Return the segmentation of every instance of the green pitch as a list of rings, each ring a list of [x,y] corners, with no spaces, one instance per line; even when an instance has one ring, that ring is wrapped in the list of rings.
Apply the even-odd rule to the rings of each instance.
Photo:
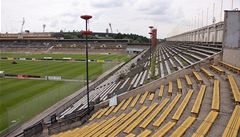
[[[85,59],[85,54],[33,54],[21,53],[5,52],[0,52],[0,57],[7,57],[24,58],[42,58],[47,57],[58,58],[69,57],[73,59]],[[130,59],[130,56],[126,55],[120,55],[112,54],[108,55],[104,54],[89,54],[89,59],[107,60],[120,61],[124,61],[124,62]]]
[[[20,123],[29,119],[54,104],[58,101],[71,94],[82,87],[83,87],[84,83],[78,82],[72,82],[54,81],[32,80],[7,79],[0,78],[0,132],[7,128]]]
[[[5,73],[18,74],[27,74],[45,76],[61,76],[65,79],[69,79],[80,80],[77,82],[53,81],[37,80],[12,79],[0,78],[0,133],[6,129],[12,126],[23,122],[33,117],[37,114],[43,111],[65,97],[73,93],[84,86],[86,84],[81,80],[85,80],[85,62],[68,62],[46,61],[17,61],[17,64],[12,64],[12,61],[6,60],[0,60],[0,71],[4,71]],[[117,64],[109,63],[94,63],[90,62],[89,65],[89,74],[90,80],[94,80],[101,74],[115,66]],[[40,57],[49,56],[57,58],[62,57],[66,57],[79,58],[79,55],[69,54],[71,55],[57,54],[34,54],[27,56],[24,54],[0,53],[1,57],[8,55],[8,57]],[[122,61],[129,60],[129,57],[125,55],[90,55],[91,59],[99,59],[120,60]],[[85,55],[80,55],[80,58],[85,58]]]

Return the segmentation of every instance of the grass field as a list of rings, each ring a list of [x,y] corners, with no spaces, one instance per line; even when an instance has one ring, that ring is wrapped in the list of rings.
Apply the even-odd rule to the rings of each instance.
[[[11,62],[13,61],[5,60],[1,60],[0,63],[0,71],[4,71],[5,73],[12,74],[28,74],[32,75],[49,76],[61,76],[66,79],[81,79],[85,78],[85,63],[83,62],[66,62],[46,61],[17,61],[17,64],[12,64]],[[102,73],[110,68],[114,66],[114,64],[110,63],[89,63],[89,71],[90,79],[94,79]]]
[[[0,132],[13,125],[19,123],[21,123],[29,119],[56,103],[56,102],[73,93],[85,85],[85,83],[81,82],[50,81],[40,80],[9,79],[4,78],[0,78]],[[0,60],[0,71],[4,71],[5,73],[18,74],[27,74],[45,76],[62,76],[63,78],[70,79],[85,80],[85,63],[79,62],[68,62],[46,61],[17,61],[17,64],[13,64],[8,60]],[[100,75],[111,68],[117,64],[110,63],[89,63],[89,74],[90,80],[94,80]],[[22,54],[4,53],[0,53],[1,57],[5,56],[10,57],[27,57],[40,58],[46,56],[50,56],[56,58],[64,57],[81,58],[85,59],[84,55],[69,54],[71,55],[57,54],[34,54],[30,55]],[[129,57],[124,55],[90,55],[90,59],[98,59],[119,60],[124,61],[129,60]]]
[[[30,80],[8,79],[4,79],[0,78],[0,132],[9,127],[15,124],[20,123],[28,119],[41,112],[47,108],[54,104],[58,101],[71,94],[82,87],[83,87],[84,83],[76,82],[51,81],[35,80]]]
[[[69,57],[75,59],[85,59],[85,54],[35,54],[19,53],[4,52],[0,52],[0,57],[7,57],[24,58],[40,58],[47,57],[58,58]],[[94,59],[105,60],[122,61],[124,62],[130,59],[130,56],[126,55],[115,55],[115,54],[113,55],[109,54],[111,55],[99,54],[89,54],[89,59]]]

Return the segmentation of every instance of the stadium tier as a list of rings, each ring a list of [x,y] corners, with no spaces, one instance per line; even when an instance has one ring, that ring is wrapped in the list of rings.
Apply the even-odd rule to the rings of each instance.
[[[194,46],[190,43],[165,42],[160,44],[156,49],[152,56],[152,60],[156,60],[155,61],[152,66],[153,66],[155,70],[154,75],[152,71],[151,72],[149,52],[144,53],[140,59],[142,60],[134,63],[136,63],[135,68],[128,67],[128,69],[121,69],[120,72],[125,73],[126,77],[123,79],[113,78],[103,83],[96,88],[90,92],[90,101],[95,102],[99,98],[100,101],[104,101],[110,98],[115,95],[118,95],[125,92],[136,88],[141,86],[145,83],[148,83],[151,77],[154,79],[166,77],[171,74],[179,70],[181,70],[203,60],[221,52],[221,47],[217,47],[214,44],[214,47],[202,45],[196,45]],[[65,115],[69,114],[74,111],[83,109],[87,107],[86,100],[86,95],[84,97],[68,108],[60,114],[59,118],[63,118]],[[206,50],[206,52],[198,52],[202,50]]]
[[[212,136],[235,137],[239,136],[240,118],[240,94],[239,90],[240,80],[239,74],[236,70],[240,69],[224,62],[214,63],[202,63],[201,66],[194,66],[189,73],[181,77],[177,77],[165,83],[159,83],[159,88],[154,91],[147,91],[118,100],[118,105],[115,106],[103,107],[93,112],[91,117],[83,124],[79,127],[52,135],[52,137],[71,137],[79,136],[86,137],[91,136],[95,137],[100,136],[102,137],[107,136],[111,137],[116,136],[127,136],[131,137],[135,136],[142,137],[154,136],[152,137],[170,136],[174,137],[187,136],[192,136],[196,137],[205,136]]]

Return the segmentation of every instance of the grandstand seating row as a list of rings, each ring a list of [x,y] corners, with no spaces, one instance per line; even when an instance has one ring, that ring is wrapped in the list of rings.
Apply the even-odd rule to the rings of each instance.
[[[239,88],[238,84],[240,79],[238,74],[233,70],[230,71],[220,66],[215,65],[225,73],[211,69],[212,65],[205,65],[203,70],[199,71],[193,70],[192,74],[186,75],[182,78],[179,77],[165,85],[160,83],[159,89],[154,92],[150,91],[147,91],[142,94],[138,94],[122,100],[117,106],[111,106],[100,109],[93,114],[87,123],[78,128],[53,135],[54,136],[59,136],[63,137],[68,136],[102,136],[100,137],[109,136],[109,137],[116,136],[137,136],[146,137],[150,136],[157,137],[166,136],[179,137],[184,135],[197,137],[208,136],[212,136],[235,137],[239,136],[240,118],[240,105],[238,101]],[[233,102],[230,106],[225,106],[226,104],[221,102],[223,98],[226,101]],[[224,98],[227,95],[232,96],[233,100],[230,98]],[[180,82],[182,86],[182,91],[179,92]],[[220,89],[221,85],[229,85],[226,87]],[[225,110],[229,110],[233,108],[233,112]],[[169,89],[171,92],[171,96],[169,96]],[[210,73],[214,77],[209,77]],[[223,78],[227,76],[227,81]]]

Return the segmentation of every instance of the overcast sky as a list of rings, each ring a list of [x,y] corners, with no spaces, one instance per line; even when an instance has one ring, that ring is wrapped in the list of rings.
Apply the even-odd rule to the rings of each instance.
[[[151,25],[155,26],[158,30],[158,37],[162,38],[186,31],[194,26],[197,26],[198,23],[194,23],[196,18],[197,21],[199,14],[199,26],[202,26],[202,10],[204,17],[204,26],[207,22],[207,8],[209,8],[209,23],[211,23],[213,12],[213,3],[216,2],[215,10],[216,22],[220,21],[220,6],[221,0],[1,0],[1,33],[10,32],[20,32],[23,18],[24,16],[25,20],[24,30],[29,30],[32,32],[42,32],[42,24],[46,24],[46,31],[57,31],[61,30],[68,31],[84,29],[84,21],[80,19],[80,15],[89,14],[93,16],[90,22],[90,27],[92,31],[105,32],[110,22],[112,24],[113,32],[132,33],[148,36],[148,26]],[[223,9],[231,9],[231,0],[223,0]],[[234,8],[240,9],[240,0],[234,0]]]

